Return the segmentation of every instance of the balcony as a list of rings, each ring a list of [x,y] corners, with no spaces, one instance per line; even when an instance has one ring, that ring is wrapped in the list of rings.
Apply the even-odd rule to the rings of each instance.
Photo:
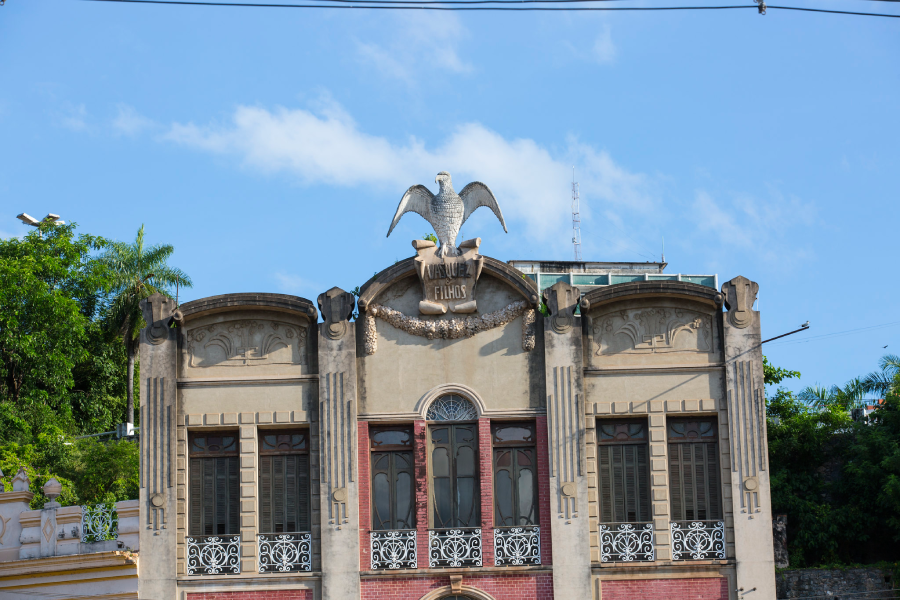
[[[599,527],[601,553],[601,562],[650,562],[655,561],[655,547],[652,523],[601,523]]]
[[[541,565],[540,527],[535,526],[525,526],[521,527],[512,527],[494,528],[495,565],[504,566]]]
[[[672,554],[673,560],[713,560],[726,558],[725,537],[725,526],[724,521],[674,521],[669,524],[672,540]]]
[[[418,568],[417,557],[417,530],[381,530],[379,531],[371,531],[370,537],[371,551],[371,570],[414,569]]]
[[[189,576],[219,575],[231,575],[240,574],[241,570],[240,559],[240,551],[241,535],[223,535],[221,536],[201,536],[185,537],[188,549],[187,572]]]
[[[470,567],[482,567],[482,541],[480,528],[458,528],[456,529],[435,529],[429,530],[429,567],[447,568]]]
[[[295,532],[291,533],[257,534],[257,541],[259,572],[263,573],[278,572],[282,573],[295,572],[308,572],[312,570],[312,540],[310,532]]]

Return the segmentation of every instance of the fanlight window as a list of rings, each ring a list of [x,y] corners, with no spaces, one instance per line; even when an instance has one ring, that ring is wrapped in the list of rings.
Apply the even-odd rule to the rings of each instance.
[[[476,409],[471,402],[457,395],[447,395],[436,399],[429,408],[426,414],[426,419],[430,421],[469,421],[477,419],[478,414]]]

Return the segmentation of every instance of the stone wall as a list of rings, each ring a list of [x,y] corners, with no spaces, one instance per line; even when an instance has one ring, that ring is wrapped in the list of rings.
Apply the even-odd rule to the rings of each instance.
[[[805,569],[779,571],[776,576],[777,599],[794,599],[815,600],[821,599],[836,600],[864,600],[895,598],[893,575],[889,570],[874,568],[862,568],[842,570]]]

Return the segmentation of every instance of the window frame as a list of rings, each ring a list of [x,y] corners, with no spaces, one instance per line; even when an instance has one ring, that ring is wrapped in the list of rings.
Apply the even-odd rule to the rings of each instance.
[[[240,534],[240,441],[238,430],[202,431],[188,431],[187,459],[188,463],[188,501],[187,505],[188,535],[193,537]],[[201,439],[206,440],[223,440],[216,445],[217,449],[212,450],[213,444],[205,443],[206,450],[198,450],[196,441]],[[225,498],[219,499],[220,485],[224,485]],[[232,440],[227,449],[221,447],[228,438]],[[218,518],[220,510],[224,516],[224,522],[220,523]],[[207,524],[213,528],[211,532],[206,531]],[[211,522],[206,521],[209,514]]]
[[[666,419],[667,454],[669,485],[669,502],[672,521],[720,521],[724,520],[722,467],[719,442],[719,425],[717,416],[712,415],[705,416],[673,417]],[[672,438],[670,427],[678,423],[690,424],[710,423],[712,428],[711,435],[703,437],[701,432],[698,438],[690,438],[686,435],[682,438]],[[705,481],[705,489],[699,490],[696,477],[697,471],[696,448],[699,444],[705,446],[702,452],[703,474]],[[685,485],[684,468],[687,464],[692,468],[690,487],[693,517],[688,519],[688,497]],[[698,504],[699,495],[698,490],[704,494],[700,501],[705,502],[705,515],[701,519]],[[684,457],[684,449],[691,445],[691,456],[686,463]],[[673,460],[672,451],[674,447],[678,448],[678,460]],[[681,495],[676,503],[676,491]],[[711,455],[714,459],[714,465],[709,460]],[[711,498],[710,491],[717,497]],[[675,507],[679,507],[677,515]]]
[[[649,426],[647,419],[598,419],[596,423],[597,466],[598,476],[598,519],[600,523],[639,523],[650,522],[653,518],[651,493]],[[603,425],[613,425],[617,427],[635,425],[642,426],[643,438],[636,438],[630,433],[620,430],[615,433],[613,439],[603,439],[602,434]],[[606,506],[604,488],[604,468],[609,468],[610,495],[609,520],[604,514]],[[629,492],[627,468],[633,468],[632,475],[634,482],[633,489]],[[621,481],[617,482],[615,459],[620,457]],[[634,518],[629,518],[629,502],[633,499],[635,508]],[[619,457],[615,456],[615,450],[603,450],[606,448],[621,448]],[[604,467],[604,453],[608,455],[609,465]],[[630,457],[626,456],[626,449],[635,448]],[[622,489],[621,501],[617,500],[618,487]],[[623,518],[617,518],[619,507],[623,511]],[[624,433],[627,439],[617,439],[620,433]],[[629,457],[632,462],[628,464]]]
[[[429,495],[428,510],[428,527],[434,529],[467,528],[477,528],[481,526],[481,470],[479,448],[480,437],[479,424],[477,420],[467,421],[427,421],[427,449],[426,462],[428,470],[428,491]],[[473,452],[473,493],[471,514],[475,525],[437,525],[436,520],[437,505],[435,495],[434,452],[436,447],[433,437],[433,433],[436,429],[445,428],[449,430],[447,444],[440,444],[456,450],[458,443],[454,441],[456,428],[471,427],[473,438],[471,445]],[[451,505],[451,522],[460,522],[458,496],[459,498],[456,452],[448,452],[449,462],[449,473]]]
[[[311,436],[308,428],[293,428],[289,429],[258,429],[257,434],[257,461],[258,479],[257,484],[259,533],[264,535],[275,534],[308,532],[312,531],[312,504]],[[275,492],[277,484],[275,480],[276,474],[276,457],[294,457],[298,457],[295,464],[297,481],[296,496],[296,527],[294,531],[288,529],[289,519],[289,491],[283,480],[287,478],[288,463],[284,462],[282,486],[283,491],[281,515],[276,515],[277,510]],[[270,488],[272,496],[267,499],[264,490],[264,476],[263,459],[272,457]],[[282,443],[296,445],[291,442],[280,442],[277,437],[300,435],[302,447],[278,448]],[[266,531],[264,504],[268,502],[272,531]],[[276,449],[264,448],[266,437],[276,435]],[[277,531],[279,517],[283,522],[281,531]],[[306,473],[304,478],[302,472],[304,466]]]
[[[539,525],[540,521],[538,472],[537,425],[535,420],[525,421],[491,421],[491,468],[493,480],[493,493],[494,527],[530,527]],[[530,523],[522,523],[522,516],[519,512],[521,505],[519,494],[519,479],[522,468],[518,466],[519,451],[531,451],[531,462],[530,469],[533,474],[532,485],[532,517],[527,519]],[[506,524],[500,513],[498,502],[500,495],[497,488],[498,482],[498,471],[510,469],[510,489],[513,524]],[[531,433],[531,440],[521,440],[503,441],[497,439],[497,430],[511,427],[520,427],[530,429]],[[506,467],[498,466],[498,460],[501,452],[511,452],[510,466]]]
[[[415,529],[417,517],[415,480],[415,436],[412,424],[398,424],[373,426],[369,428],[370,504],[371,527],[372,531],[385,531],[407,529]],[[378,527],[376,521],[379,517],[379,512],[376,507],[376,475],[386,471],[376,468],[376,457],[380,455],[386,455],[388,462],[388,485],[390,514],[388,519],[389,527]],[[397,515],[397,505],[396,482],[398,473],[409,471],[410,477],[409,518],[405,528],[396,526],[400,520]],[[375,445],[375,437],[378,433],[401,430],[409,435],[409,444],[391,444]],[[410,469],[397,469],[396,457],[401,454],[409,454]]]

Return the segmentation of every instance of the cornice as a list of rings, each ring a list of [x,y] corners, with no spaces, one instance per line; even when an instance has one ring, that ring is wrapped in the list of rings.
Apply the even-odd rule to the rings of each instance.
[[[395,283],[407,277],[416,276],[415,257],[409,257],[376,274],[361,287],[357,304],[361,311],[365,311],[369,305],[384,291]],[[503,262],[488,256],[481,256],[484,260],[482,274],[487,273],[494,277],[503,281],[518,291],[526,301],[535,307],[540,305],[539,294],[535,283],[520,271]]]
[[[291,295],[270,293],[236,293],[208,297],[188,302],[177,307],[185,322],[203,315],[249,309],[265,309],[302,315],[314,323],[318,320],[318,312],[312,301],[305,298]]]
[[[602,305],[625,299],[632,300],[643,298],[660,297],[678,298],[696,301],[715,307],[721,307],[723,302],[723,295],[714,289],[694,283],[675,281],[640,281],[600,287],[589,292],[581,299],[581,309],[583,314],[593,310]]]
[[[62,572],[129,567],[136,568],[138,557],[137,553],[118,551],[110,551],[87,554],[82,554],[28,559],[4,562],[0,562],[0,582],[4,578],[22,575],[33,575],[62,574]]]

